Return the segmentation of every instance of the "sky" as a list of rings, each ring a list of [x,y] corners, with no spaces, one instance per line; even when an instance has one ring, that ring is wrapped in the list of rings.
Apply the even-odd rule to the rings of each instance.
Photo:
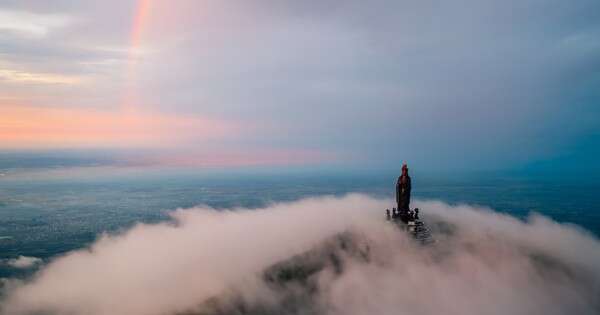
[[[600,5],[596,0],[429,1],[359,1],[187,0],[173,1],[159,0],[51,1],[1,0],[0,5],[0,152],[69,150],[115,152],[142,162],[172,165],[354,165],[398,168],[403,160],[422,168],[469,169],[552,169],[566,166],[575,170],[600,169],[595,160],[600,154]]]

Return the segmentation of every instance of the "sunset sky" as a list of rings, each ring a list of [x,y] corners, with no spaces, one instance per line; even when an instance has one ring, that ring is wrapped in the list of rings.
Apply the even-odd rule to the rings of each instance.
[[[593,0],[557,1],[520,0],[510,1],[301,1],[155,0],[55,1],[5,0],[0,2],[0,151],[39,150],[99,150],[127,152],[143,149],[153,153],[145,158],[157,163],[195,165],[263,165],[312,164],[393,166],[405,161],[422,166],[476,169],[571,166],[599,168],[595,160],[600,151],[600,2]]]

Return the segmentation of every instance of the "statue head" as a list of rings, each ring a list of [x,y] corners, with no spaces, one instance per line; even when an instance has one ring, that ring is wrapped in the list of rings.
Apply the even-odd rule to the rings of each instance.
[[[403,163],[402,168],[402,173],[403,175],[407,175],[408,173],[408,168],[406,163]]]

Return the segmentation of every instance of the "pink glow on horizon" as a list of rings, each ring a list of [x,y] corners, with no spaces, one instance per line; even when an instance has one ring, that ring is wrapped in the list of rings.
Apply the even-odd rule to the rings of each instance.
[[[105,111],[94,109],[43,107],[24,105],[0,105],[0,149],[44,149],[67,148],[140,148],[161,149],[149,154],[122,159],[123,163],[135,165],[187,167],[271,166],[300,165],[334,161],[338,158],[332,154],[316,150],[300,149],[277,149],[267,148],[247,150],[241,149],[227,149],[222,146],[223,141],[239,141],[244,134],[252,131],[252,126],[245,126],[237,123],[199,116],[177,115],[133,109],[125,111]],[[197,148],[205,146],[202,150]]]
[[[30,106],[2,105],[0,109],[0,148],[43,148],[66,147],[168,147],[193,142],[225,138],[239,132],[239,126],[233,123],[197,116],[184,116],[148,111],[133,110],[123,111],[104,111],[93,109],[67,108],[53,108]]]

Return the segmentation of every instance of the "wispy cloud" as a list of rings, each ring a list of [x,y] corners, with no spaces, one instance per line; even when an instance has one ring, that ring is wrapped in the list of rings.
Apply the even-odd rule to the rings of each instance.
[[[0,69],[0,81],[4,80],[5,81],[12,83],[39,84],[55,84],[74,85],[82,83],[84,80],[83,78],[76,76],[72,76],[59,74],[41,73],[37,73],[22,71],[6,69]]]
[[[25,35],[40,36],[44,36],[54,29],[66,26],[73,20],[69,17],[61,14],[41,14],[23,11],[0,9],[0,31],[3,30],[14,31]]]
[[[22,269],[29,268],[41,263],[42,259],[36,257],[24,256],[21,255],[16,258],[6,260],[5,263],[9,266],[15,268]]]

